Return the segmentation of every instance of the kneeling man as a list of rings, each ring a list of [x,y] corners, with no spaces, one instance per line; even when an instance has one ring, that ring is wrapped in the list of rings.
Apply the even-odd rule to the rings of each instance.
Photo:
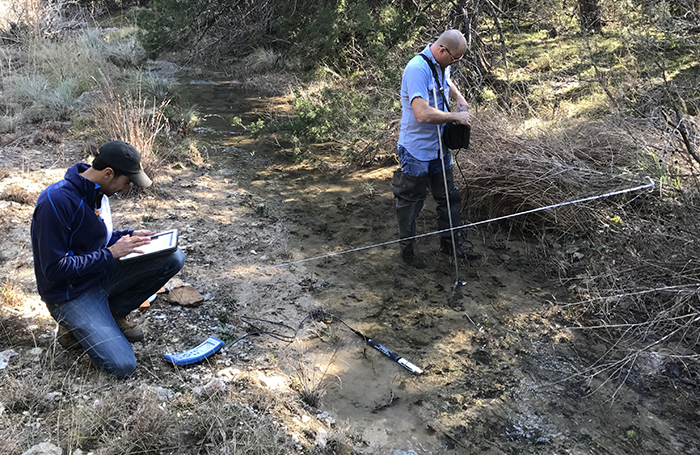
[[[59,341],[65,346],[75,339],[84,347],[94,364],[109,374],[118,377],[126,377],[136,369],[136,360],[130,343],[143,340],[143,332],[129,322],[128,315],[161,287],[184,266],[185,257],[180,249],[168,254],[125,263],[117,259],[133,252],[141,252],[138,248],[150,242],[149,236],[156,233],[146,230],[113,230],[112,221],[108,197],[126,188],[132,183],[140,187],[150,187],[151,181],[142,169],[140,155],[134,147],[122,141],[111,141],[102,145],[92,164],[78,163],[67,170],[64,179],[46,188],[38,198],[32,220],[31,233],[35,272],[38,291],[53,317],[59,323]]]

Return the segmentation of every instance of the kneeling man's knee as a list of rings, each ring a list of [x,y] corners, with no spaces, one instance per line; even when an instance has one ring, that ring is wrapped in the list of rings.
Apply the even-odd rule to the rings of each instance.
[[[184,266],[185,262],[185,255],[183,251],[178,248],[171,256],[171,268],[177,271],[181,270]]]
[[[103,367],[105,371],[109,374],[118,378],[124,378],[130,375],[137,367],[137,363],[135,357],[129,358],[118,359],[112,363],[108,364]]]

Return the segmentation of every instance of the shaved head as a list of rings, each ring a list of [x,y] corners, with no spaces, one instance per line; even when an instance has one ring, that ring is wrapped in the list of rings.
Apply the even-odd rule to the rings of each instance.
[[[459,30],[455,29],[451,29],[442,33],[435,43],[435,44],[443,46],[457,53],[462,54],[466,51],[467,44],[466,40],[464,36]]]

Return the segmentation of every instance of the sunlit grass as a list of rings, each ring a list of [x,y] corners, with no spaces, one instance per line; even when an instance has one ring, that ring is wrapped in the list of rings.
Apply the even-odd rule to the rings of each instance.
[[[72,119],[76,111],[76,99],[84,92],[94,90],[105,75],[122,84],[138,77],[137,68],[144,59],[143,49],[135,42],[134,34],[116,35],[107,40],[103,32],[97,29],[85,29],[73,35],[68,35],[60,39],[49,39],[42,35],[33,33],[23,33],[19,34],[20,45],[12,49],[3,49],[0,70],[0,82],[3,86],[6,102],[0,127],[3,132],[13,132],[22,122],[61,119]],[[131,73],[124,68],[132,68]]]

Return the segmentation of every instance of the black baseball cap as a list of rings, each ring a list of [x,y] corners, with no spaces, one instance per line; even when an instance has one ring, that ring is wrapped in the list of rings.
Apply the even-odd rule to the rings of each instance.
[[[129,177],[129,180],[139,187],[148,188],[152,183],[151,179],[144,172],[140,162],[141,156],[137,150],[131,145],[122,141],[111,141],[101,145],[96,156],[93,161],[93,166],[100,163],[103,167],[109,167]]]

